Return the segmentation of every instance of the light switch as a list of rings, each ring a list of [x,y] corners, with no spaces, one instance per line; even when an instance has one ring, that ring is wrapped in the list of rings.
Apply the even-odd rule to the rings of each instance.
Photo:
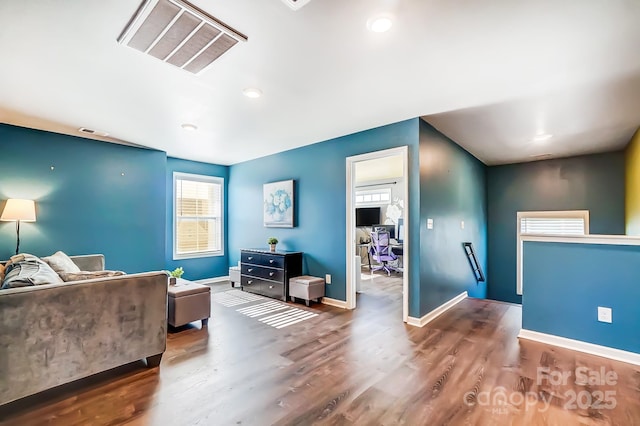
[[[433,229],[433,220],[432,218],[428,218],[427,221],[427,229]]]

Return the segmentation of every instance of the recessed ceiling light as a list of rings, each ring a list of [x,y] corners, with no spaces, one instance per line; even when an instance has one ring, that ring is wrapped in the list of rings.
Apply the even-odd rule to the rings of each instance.
[[[246,88],[243,90],[243,94],[247,97],[252,98],[258,98],[262,96],[262,92],[260,89],[254,88]]]
[[[553,135],[552,134],[542,133],[538,133],[533,139],[533,141],[537,142],[541,142],[549,139],[553,137]]]
[[[369,19],[367,23],[367,27],[370,31],[378,33],[382,33],[387,31],[391,28],[393,23],[392,19],[388,16],[384,15],[385,16],[377,16]]]
[[[199,128],[195,125],[190,123],[185,123],[181,125],[182,128],[187,131],[195,131]]]

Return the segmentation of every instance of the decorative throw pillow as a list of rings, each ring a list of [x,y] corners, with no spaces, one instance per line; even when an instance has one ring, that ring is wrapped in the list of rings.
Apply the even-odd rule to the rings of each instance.
[[[58,275],[48,264],[35,256],[24,253],[20,259],[13,259],[18,256],[12,257],[12,262],[7,268],[5,278],[2,285],[2,289],[48,284],[63,283],[62,279]]]
[[[0,263],[0,285],[1,287],[1,283],[4,281],[5,273],[5,265]]]
[[[58,273],[61,278],[66,282],[84,280],[116,276],[125,275],[125,273],[121,271],[114,271],[104,270],[102,271],[90,271],[68,272],[62,272]]]
[[[74,263],[72,259],[63,252],[59,251],[48,257],[41,258],[50,265],[53,270],[59,274],[62,273],[75,273],[80,272],[79,267]]]

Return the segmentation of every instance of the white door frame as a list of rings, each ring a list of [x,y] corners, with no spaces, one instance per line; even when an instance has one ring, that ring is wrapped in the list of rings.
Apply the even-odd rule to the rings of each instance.
[[[355,211],[355,164],[362,161],[370,160],[400,155],[403,163],[403,178],[404,206],[402,216],[404,224],[403,261],[403,321],[407,323],[408,315],[408,306],[409,268],[410,263],[409,248],[409,241],[411,234],[409,215],[409,195],[408,184],[409,180],[408,169],[408,146],[389,149],[353,156],[346,158],[346,242],[346,263],[347,269],[346,292],[346,309],[354,309],[356,305],[356,274],[361,272],[355,270],[356,242]]]

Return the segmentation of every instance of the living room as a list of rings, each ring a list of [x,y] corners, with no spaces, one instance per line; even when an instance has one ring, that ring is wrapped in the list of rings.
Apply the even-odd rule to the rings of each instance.
[[[640,169],[637,103],[639,59],[637,53],[629,55],[626,91],[615,111],[619,125],[602,147],[578,146],[574,154],[561,152],[551,158],[522,154],[527,160],[491,162],[464,143],[469,136],[452,137],[444,105],[441,110],[416,108],[398,113],[389,112],[374,125],[362,126],[358,118],[352,126],[336,125],[335,131],[318,131],[295,146],[279,147],[241,148],[247,160],[226,160],[223,153],[240,146],[247,130],[238,125],[238,139],[231,138],[214,147],[201,142],[212,123],[203,117],[195,139],[171,129],[175,145],[160,139],[154,146],[146,137],[106,141],[86,138],[74,129],[91,123],[104,129],[110,121],[88,116],[80,123],[76,115],[85,107],[65,105],[58,117],[52,112],[63,97],[57,88],[45,89],[47,82],[33,83],[42,91],[52,90],[48,113],[17,101],[7,82],[20,87],[21,93],[32,93],[29,85],[5,69],[1,112],[0,201],[18,197],[36,201],[37,221],[20,225],[20,251],[46,257],[59,250],[72,255],[104,253],[107,269],[133,273],[184,268],[186,279],[228,287],[229,267],[240,262],[240,249],[267,246],[267,239],[275,235],[280,249],[304,252],[304,274],[333,278],[325,287],[325,304],[312,306],[329,325],[316,333],[306,322],[288,330],[306,342],[306,348],[288,346],[287,336],[257,333],[253,324],[235,319],[232,312],[214,302],[210,327],[191,326],[168,335],[168,356],[157,374],[132,365],[114,374],[63,388],[61,397],[49,393],[43,403],[30,399],[21,416],[35,407],[53,418],[64,418],[62,404],[82,394],[90,413],[77,422],[101,424],[96,390],[135,393],[125,382],[147,383],[160,400],[145,399],[145,407],[111,420],[119,424],[136,418],[158,425],[174,400],[195,411],[184,424],[200,421],[219,424],[243,420],[244,424],[303,423],[326,420],[321,414],[299,408],[316,397],[324,409],[335,398],[343,419],[356,421],[362,414],[355,398],[364,392],[338,380],[346,370],[322,369],[321,345],[329,348],[359,336],[359,330],[343,331],[350,326],[365,326],[364,314],[345,309],[349,287],[346,235],[347,223],[346,158],[402,146],[408,149],[408,199],[405,204],[411,248],[408,271],[408,314],[415,326],[405,325],[398,311],[365,320],[393,326],[391,334],[369,328],[371,334],[404,346],[403,332],[420,345],[433,339],[430,333],[448,327],[467,336],[478,324],[462,317],[488,312],[486,318],[469,317],[495,328],[506,318],[519,325],[517,306],[489,302],[523,303],[516,285],[517,212],[589,210],[590,234],[638,235],[637,173]],[[173,176],[175,172],[224,178],[222,252],[219,256],[174,260],[174,199]],[[301,400],[289,399],[281,412],[262,400],[243,414],[237,381],[221,380],[229,389],[217,387],[215,369],[220,368],[220,375],[236,374],[250,382],[255,372],[258,386],[270,385],[276,396],[285,391],[272,383],[267,368],[287,370],[287,363],[304,360],[316,381],[324,372],[336,382],[322,385],[317,394],[307,390]],[[292,179],[295,183],[295,226],[291,228],[265,228],[263,213],[263,184]],[[406,359],[372,339],[372,347],[353,357],[363,364],[366,353],[384,356],[399,370],[387,377],[419,393],[422,385],[413,379],[410,370],[399,368]],[[458,304],[454,317],[431,329],[421,319],[464,293],[484,305]],[[231,393],[210,411],[186,402],[200,375],[203,392]],[[232,353],[254,345],[267,352],[265,364],[243,373]],[[0,223],[0,260],[15,254],[15,224]],[[460,243],[472,242],[487,280],[477,282]],[[264,103],[241,107],[243,120],[258,123],[266,136],[271,130],[255,113],[268,109]],[[184,77],[160,70],[154,79],[169,76],[194,92],[202,85],[192,76]],[[386,422],[420,418],[427,413],[414,408],[406,418],[386,405]],[[161,373],[175,379],[188,371],[192,381],[166,388]],[[565,349],[551,352],[595,366],[598,362]],[[456,129],[474,121],[472,110],[460,109]],[[124,413],[129,399],[123,394],[107,400]],[[640,408],[620,397],[619,402],[636,420]],[[290,11],[279,4],[261,7],[279,16]],[[88,96],[61,83],[76,103]],[[389,392],[396,404],[403,407],[409,394]],[[355,383],[364,387],[363,371],[351,366]],[[508,339],[511,348],[519,346],[511,334],[487,344],[493,345]],[[379,386],[368,401],[380,409]],[[311,13],[319,2],[311,2],[296,13]],[[197,357],[206,358],[207,372],[197,368]],[[340,405],[343,392],[355,392],[346,405]],[[505,110],[511,103],[493,102],[492,109]],[[100,115],[118,115],[106,103]],[[381,363],[369,367],[386,372],[392,366]],[[636,395],[620,386],[616,388],[624,398]],[[116,7],[120,16],[135,4]],[[637,366],[615,370],[637,374]],[[418,376],[433,385],[439,377]],[[115,46],[128,52],[126,61],[140,53]],[[220,60],[233,62],[233,49]],[[608,133],[589,128],[597,139]],[[638,41],[638,31],[629,29],[630,39]],[[536,345],[527,347],[533,352],[548,353]],[[163,113],[149,116],[151,121],[162,121]],[[330,361],[343,367],[342,354]],[[234,365],[233,371],[220,367],[225,361]],[[323,344],[313,347],[312,334]],[[443,352],[434,361],[446,363]],[[214,67],[233,67],[222,61]],[[269,406],[263,418],[256,413]],[[489,417],[475,417],[480,425]],[[292,138],[301,134],[296,124]],[[241,336],[235,345],[231,333]],[[289,124],[277,120],[278,126],[286,128]],[[604,119],[598,124],[605,127],[611,123]],[[628,5],[632,17],[638,9]],[[546,145],[538,155],[554,148]],[[376,306],[364,304],[363,312]],[[314,122],[309,131],[322,126]]]

